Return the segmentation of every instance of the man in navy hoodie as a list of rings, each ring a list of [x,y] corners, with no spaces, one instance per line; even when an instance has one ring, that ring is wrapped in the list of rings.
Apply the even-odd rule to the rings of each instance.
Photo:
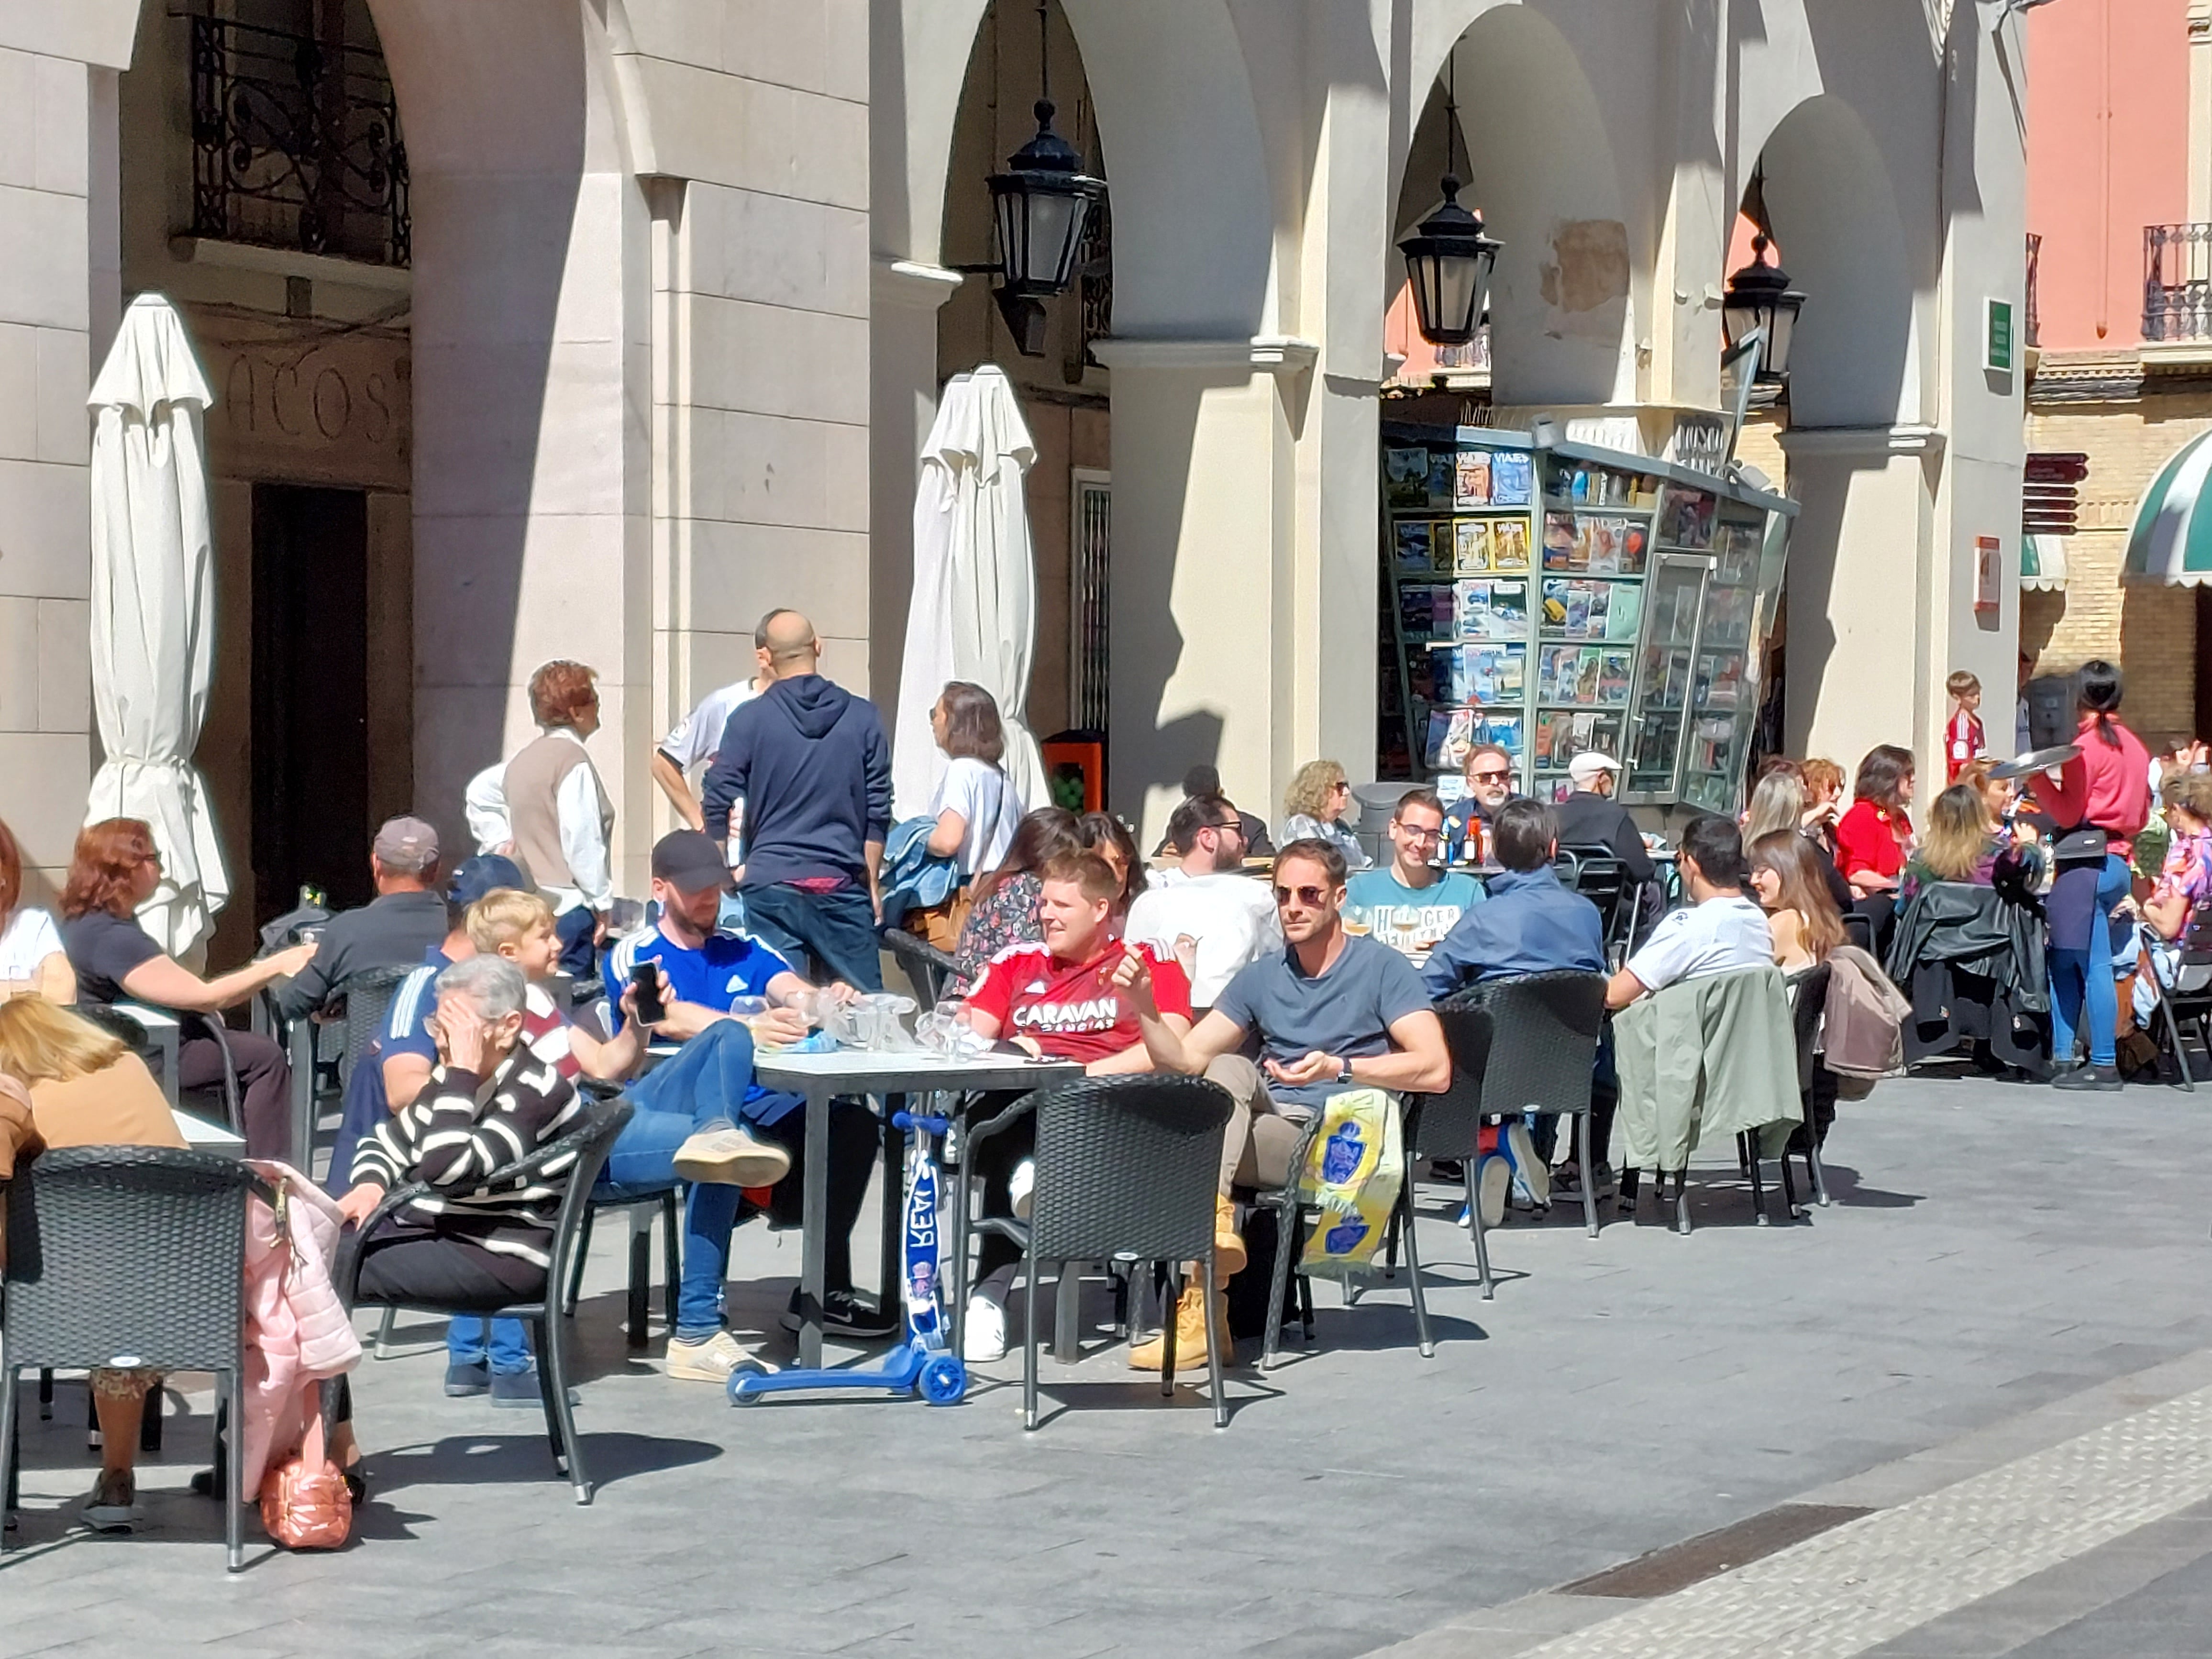
[[[732,711],[702,784],[704,832],[720,844],[728,841],[732,803],[743,799],[739,887],[746,900],[746,930],[799,969],[802,950],[813,958],[817,984],[838,979],[864,990],[880,991],[878,869],[892,815],[890,748],[874,707],[819,675],[819,643],[811,623],[797,611],[781,610],[764,618],[762,655],[772,680],[765,692]]]

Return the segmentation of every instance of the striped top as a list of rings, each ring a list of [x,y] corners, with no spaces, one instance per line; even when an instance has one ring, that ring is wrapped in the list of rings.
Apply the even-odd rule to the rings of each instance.
[[[351,1172],[353,1181],[389,1189],[414,1182],[427,1182],[434,1190],[413,1200],[401,1213],[410,1222],[548,1268],[553,1224],[565,1188],[566,1159],[523,1182],[486,1187],[484,1178],[580,1125],[585,1104],[565,1079],[518,1043],[488,1078],[443,1064],[435,1067],[416,1102],[380,1123],[358,1144]]]

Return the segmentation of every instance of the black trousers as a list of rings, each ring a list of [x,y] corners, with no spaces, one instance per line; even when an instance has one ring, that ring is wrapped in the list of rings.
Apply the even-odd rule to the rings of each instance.
[[[1012,1214],[1009,1180],[1014,1167],[1034,1153],[1036,1142],[1035,1115],[1033,1112],[975,1147],[969,1173],[981,1176],[984,1187],[976,1214],[1006,1218]],[[994,1233],[977,1231],[978,1261],[971,1285],[979,1284],[996,1270],[1022,1261],[1022,1250],[1012,1240]],[[968,1118],[971,1130],[994,1121],[1024,1095],[1004,1091],[985,1095],[971,1109]]]
[[[237,1073],[241,1097],[242,1130],[248,1158],[293,1162],[289,1065],[285,1051],[270,1038],[248,1031],[227,1030],[224,1035]],[[198,1029],[196,1022],[185,1024],[178,1051],[179,1086],[186,1090],[220,1087],[223,1075],[221,1046],[215,1036],[192,1033]]]
[[[525,1260],[487,1249],[471,1240],[446,1237],[428,1230],[389,1221],[358,1245],[362,1262],[357,1297],[361,1303],[390,1303],[459,1311],[489,1312],[514,1304],[537,1301],[550,1294],[545,1269]],[[349,1381],[340,1377],[331,1408],[332,1421],[350,1421]]]
[[[824,1266],[826,1291],[853,1289],[851,1238],[876,1162],[879,1142],[877,1115],[863,1103],[834,1100],[830,1107]],[[805,1139],[805,1111],[802,1104],[769,1123],[749,1122],[743,1127],[755,1138],[782,1146],[792,1158],[792,1169],[773,1190],[769,1212],[777,1226],[796,1228],[803,1224],[804,1180],[808,1149]],[[903,1195],[895,1192],[886,1194],[885,1202],[896,1208]]]

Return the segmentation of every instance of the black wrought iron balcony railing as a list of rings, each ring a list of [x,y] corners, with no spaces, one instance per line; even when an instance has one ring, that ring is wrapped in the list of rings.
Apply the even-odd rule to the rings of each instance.
[[[191,17],[191,82],[194,154],[193,235],[406,267],[411,256],[408,167],[393,90],[380,53],[206,15]]]
[[[2212,341],[2212,223],[2195,222],[2146,226],[2145,234],[2145,280],[2142,334],[2146,342]]]
[[[2039,347],[2039,272],[2041,236],[2030,233],[2026,237],[2026,265],[2023,313],[2023,342],[2028,349]]]

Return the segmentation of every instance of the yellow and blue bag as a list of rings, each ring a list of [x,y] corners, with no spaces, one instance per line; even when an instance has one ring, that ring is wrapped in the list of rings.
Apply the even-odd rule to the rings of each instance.
[[[1384,1090],[1360,1087],[1330,1097],[1300,1176],[1300,1200],[1321,1209],[1321,1221],[1308,1235],[1299,1266],[1304,1272],[1324,1271],[1339,1277],[1371,1271],[1375,1255],[1383,1242],[1405,1173],[1401,1126],[1397,1100]]]

